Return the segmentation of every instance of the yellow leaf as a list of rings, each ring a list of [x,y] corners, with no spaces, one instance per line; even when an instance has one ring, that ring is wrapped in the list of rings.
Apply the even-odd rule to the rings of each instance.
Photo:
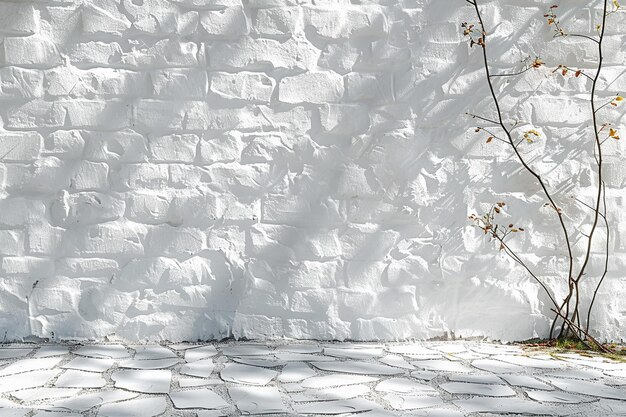
[[[619,102],[624,100],[625,99],[621,96],[617,96],[615,99],[615,101]]]

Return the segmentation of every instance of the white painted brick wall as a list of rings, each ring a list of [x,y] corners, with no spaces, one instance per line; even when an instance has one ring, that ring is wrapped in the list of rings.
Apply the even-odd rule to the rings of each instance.
[[[554,238],[556,224],[532,180],[498,143],[486,144],[463,113],[490,105],[477,50],[468,50],[458,26],[473,17],[464,0],[360,1],[334,0],[4,0],[0,2],[0,256],[0,338],[14,339],[26,336],[100,338],[111,336],[134,340],[190,340],[228,337],[267,338],[384,339],[429,338],[452,332],[457,336],[485,336],[508,340],[547,335],[550,313],[546,298],[521,270],[495,251],[468,223],[467,216],[501,199],[510,204],[511,221],[524,223],[529,232],[515,244],[553,281],[563,272],[564,250]],[[560,203],[574,225],[586,218],[569,196],[592,197],[589,141],[585,77],[563,79],[546,69],[531,72],[499,88],[509,118],[543,130],[543,139],[524,151],[530,158],[544,152],[557,153],[545,163],[533,162],[561,194]],[[486,22],[493,29],[489,52],[494,71],[516,70],[524,57],[539,55],[550,66],[579,63],[591,74],[596,56],[592,44],[575,38],[553,39],[541,16],[552,0],[487,2]],[[623,145],[611,142],[607,147],[606,181],[611,202],[609,215],[616,225],[610,247],[614,258],[594,320],[600,337],[623,339],[626,320],[624,188],[626,181]],[[607,66],[601,78],[600,95],[607,98],[625,89],[624,19],[614,15],[607,40]],[[592,35],[594,24],[588,2],[575,0],[562,4],[563,24]],[[623,128],[624,115],[620,108],[605,117]],[[594,253],[591,273],[597,272],[603,259]]]

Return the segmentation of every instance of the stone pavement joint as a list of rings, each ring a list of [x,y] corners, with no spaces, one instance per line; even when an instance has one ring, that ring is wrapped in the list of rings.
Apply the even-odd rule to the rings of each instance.
[[[474,342],[370,343],[329,343],[305,341],[281,341],[262,344],[245,342],[185,343],[157,345],[91,344],[13,344],[0,346],[0,417],[154,417],[159,416],[210,417],[252,415],[267,416],[340,416],[379,417],[402,416],[447,417],[528,416],[626,416],[626,363],[586,354],[526,350],[514,345]]]

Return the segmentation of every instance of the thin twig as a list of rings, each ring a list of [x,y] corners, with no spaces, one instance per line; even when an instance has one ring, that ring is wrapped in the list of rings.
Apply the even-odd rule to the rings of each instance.
[[[557,214],[559,221],[565,240],[568,253],[569,264],[568,281],[572,281],[573,263],[573,254],[568,231],[562,214],[543,180],[541,176],[529,166],[517,148],[510,132],[504,123],[499,101],[494,88],[490,75],[489,63],[486,50],[486,32],[481,12],[480,11],[477,0],[474,0],[473,4],[481,29],[482,42],[481,43],[483,59],[487,82],[491,94],[495,105],[499,123],[506,135],[508,140],[512,147],[517,157],[523,166],[537,181]]]

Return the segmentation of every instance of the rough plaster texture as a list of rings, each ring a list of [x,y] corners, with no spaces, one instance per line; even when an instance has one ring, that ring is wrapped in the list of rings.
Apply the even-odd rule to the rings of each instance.
[[[507,222],[523,223],[529,231],[519,238],[515,246],[550,280],[557,282],[565,267],[562,241],[554,238],[554,216],[534,182],[498,142],[487,145],[463,112],[471,110],[488,114],[491,109],[477,51],[462,41],[459,24],[473,16],[463,0],[318,1],[260,0],[22,0],[0,3],[0,181],[0,328],[8,340],[26,336],[184,340],[234,337],[261,338],[386,339],[427,338],[450,334],[511,340],[547,335],[550,306],[533,282],[470,227],[467,217],[502,199],[510,206]],[[547,177],[570,221],[574,241],[582,248],[588,215],[569,197],[591,198],[596,176],[588,162],[591,149],[586,77],[561,77],[550,72],[558,64],[579,65],[592,74],[595,52],[590,42],[575,38],[554,39],[541,17],[551,1],[511,0],[486,3],[494,71],[518,70],[523,57],[539,55],[551,66],[497,85],[509,118],[539,130],[543,137],[522,150]],[[613,260],[595,321],[600,336],[620,340],[626,324],[626,240],[623,147],[613,140],[606,145],[606,176],[610,218],[617,223],[610,244]],[[608,31],[606,65],[599,88],[604,98],[626,89],[624,36],[626,25],[619,14]],[[586,1],[575,0],[561,6],[562,24],[592,36],[597,17]],[[621,126],[621,110],[610,107],[602,117]],[[591,273],[603,262],[596,247]],[[542,152],[552,155],[538,163]]]

